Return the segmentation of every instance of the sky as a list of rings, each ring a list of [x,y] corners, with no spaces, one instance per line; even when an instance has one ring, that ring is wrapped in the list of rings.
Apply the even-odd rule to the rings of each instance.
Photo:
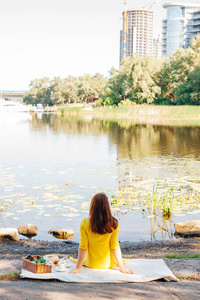
[[[124,0],[0,0],[0,90],[28,90],[31,80],[37,78],[58,76],[64,79],[70,75],[81,76],[85,74],[89,74],[93,75],[97,72],[107,76],[111,67],[119,68],[119,43],[120,31],[122,23],[122,13],[124,10]],[[148,0],[128,0],[128,9],[132,9],[141,8],[146,5],[156,2],[154,6],[154,30],[155,36],[161,33],[162,23],[162,19],[165,18],[165,11],[162,4],[170,1]]]

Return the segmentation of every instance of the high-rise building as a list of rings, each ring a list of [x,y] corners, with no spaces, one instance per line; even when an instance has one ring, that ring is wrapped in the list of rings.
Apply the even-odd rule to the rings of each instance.
[[[156,38],[158,39],[154,39],[153,42],[153,56],[159,59],[162,57],[162,45],[160,39],[161,38]]]
[[[123,15],[123,22],[122,29],[120,32],[120,62],[124,57],[130,56],[134,53],[137,53],[140,57],[151,56],[153,55],[153,12],[143,9],[138,9],[136,10],[125,10],[122,15]]]
[[[168,3],[163,5],[167,12],[167,17],[163,21],[162,30],[163,28],[162,35],[162,55],[169,57],[172,53],[177,51],[179,47],[187,48],[190,44],[190,40],[197,35],[200,31],[200,4],[184,3],[180,3]]]
[[[190,19],[188,20],[187,29],[186,43],[186,47],[188,47],[190,45],[190,41],[191,39],[196,37],[197,34],[200,34],[200,5],[199,8],[195,10],[196,11],[190,13]]]

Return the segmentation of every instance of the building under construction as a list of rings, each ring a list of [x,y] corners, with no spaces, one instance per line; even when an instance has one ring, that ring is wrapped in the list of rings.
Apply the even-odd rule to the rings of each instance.
[[[137,53],[140,57],[151,56],[155,56],[159,58],[160,54],[159,52],[155,55],[154,47],[153,32],[153,10],[140,9],[132,10],[127,10],[127,1],[125,1],[125,10],[122,14],[123,18],[123,22],[122,29],[120,32],[120,62],[124,57],[130,56],[134,53]],[[160,47],[161,49],[161,42]]]
[[[123,28],[120,33],[120,62],[124,57],[130,56],[134,53],[137,53],[140,57],[151,56],[153,55],[153,13],[154,12],[142,9],[140,10],[129,10],[123,12]]]

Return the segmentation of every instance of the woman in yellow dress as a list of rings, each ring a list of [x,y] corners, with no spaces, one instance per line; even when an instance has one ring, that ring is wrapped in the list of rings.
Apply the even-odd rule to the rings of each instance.
[[[72,269],[69,273],[75,274],[80,272],[82,265],[92,268],[101,269],[106,269],[111,268],[115,266],[119,267],[120,272],[128,274],[134,274],[131,270],[125,267],[123,261],[119,244],[118,239],[118,234],[119,228],[117,219],[112,216],[107,196],[103,193],[98,193],[92,198],[89,211],[89,218],[85,218],[81,221],[80,228],[80,240],[77,265],[75,269]]]

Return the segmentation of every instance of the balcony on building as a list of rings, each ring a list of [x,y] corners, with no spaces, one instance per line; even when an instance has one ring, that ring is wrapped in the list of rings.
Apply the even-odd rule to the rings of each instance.
[[[193,19],[189,20],[187,25],[192,25],[190,26],[195,25],[196,25],[200,23],[200,16],[198,19],[194,20]]]
[[[193,33],[189,33],[191,34],[187,34],[187,38],[190,39],[195,37],[197,36]]]
[[[199,13],[195,15],[193,12],[191,19],[194,20],[199,19],[200,17],[200,12],[197,12]]]
[[[200,33],[200,27],[196,27],[198,28],[188,28],[187,31],[188,33],[192,33],[196,34]]]

